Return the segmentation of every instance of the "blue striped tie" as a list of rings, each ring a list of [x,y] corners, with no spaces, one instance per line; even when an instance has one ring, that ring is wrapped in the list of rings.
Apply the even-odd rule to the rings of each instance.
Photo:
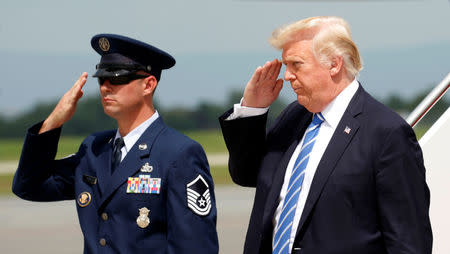
[[[301,190],[304,177],[304,173],[314,144],[321,125],[324,119],[321,113],[316,113],[313,118],[304,135],[304,140],[299,154],[293,168],[290,178],[286,197],[285,198],[280,217],[278,221],[273,244],[273,254],[289,254],[289,240],[291,233],[293,220],[298,202],[299,195]]]

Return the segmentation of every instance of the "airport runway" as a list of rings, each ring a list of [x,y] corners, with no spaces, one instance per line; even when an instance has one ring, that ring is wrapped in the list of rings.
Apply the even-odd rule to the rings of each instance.
[[[82,236],[77,219],[75,201],[43,203],[23,201],[13,196],[0,197],[0,253],[30,253],[37,254],[44,253],[77,254],[82,253],[83,245]],[[242,253],[244,240],[250,214],[255,189],[233,186],[217,186],[216,193],[218,216],[217,228],[219,236],[220,253],[227,254],[235,254]]]

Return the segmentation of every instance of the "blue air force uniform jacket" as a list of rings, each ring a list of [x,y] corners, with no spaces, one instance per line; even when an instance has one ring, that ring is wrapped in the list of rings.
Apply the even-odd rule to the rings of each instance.
[[[151,124],[111,175],[111,160],[115,131],[107,131],[94,134],[86,138],[75,155],[59,160],[55,160],[61,128],[37,135],[42,124],[37,124],[29,129],[25,141],[18,169],[13,179],[13,192],[23,199],[35,201],[52,201],[76,199],[79,221],[84,237],[84,253],[212,253],[218,253],[218,241],[216,229],[216,205],[213,182],[205,154],[201,146],[185,136],[166,126],[160,117]]]

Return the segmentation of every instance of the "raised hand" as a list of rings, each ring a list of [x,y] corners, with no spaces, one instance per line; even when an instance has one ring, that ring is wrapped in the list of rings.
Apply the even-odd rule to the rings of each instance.
[[[242,106],[261,108],[268,107],[275,101],[279,94],[283,85],[283,79],[277,79],[281,69],[282,63],[276,59],[271,62],[267,61],[263,67],[258,67],[255,71],[250,80],[247,84],[244,93],[244,97],[242,102]]]
[[[83,93],[82,89],[86,82],[88,74],[85,71],[80,77],[74,84],[71,89],[68,90],[60,100],[52,112],[43,123],[39,132],[39,134],[61,126],[73,117],[74,113],[75,113],[78,100],[82,97]]]

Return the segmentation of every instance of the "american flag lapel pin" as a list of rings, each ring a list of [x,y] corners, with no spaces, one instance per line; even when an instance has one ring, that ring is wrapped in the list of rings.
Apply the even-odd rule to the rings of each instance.
[[[351,128],[347,126],[346,126],[344,130],[344,131],[346,134],[350,134]]]

